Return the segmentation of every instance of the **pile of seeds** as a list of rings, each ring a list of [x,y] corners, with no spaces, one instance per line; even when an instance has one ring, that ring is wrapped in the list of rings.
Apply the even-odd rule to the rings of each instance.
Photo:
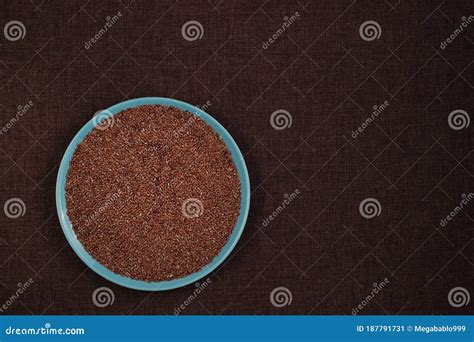
[[[72,158],[66,180],[66,196],[68,215],[78,238],[93,258],[113,272],[138,280],[157,281],[179,278],[198,271],[212,261],[226,243],[236,223],[240,208],[240,183],[238,173],[225,144],[210,126],[196,116],[172,107],[149,105],[128,109],[115,115],[104,125],[100,125],[90,132],[78,146]]]

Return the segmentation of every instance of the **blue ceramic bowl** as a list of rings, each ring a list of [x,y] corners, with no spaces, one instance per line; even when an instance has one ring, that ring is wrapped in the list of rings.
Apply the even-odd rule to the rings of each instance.
[[[71,159],[78,145],[97,123],[97,119],[93,118],[83,126],[70,143],[64,155],[59,168],[56,186],[56,203],[60,224],[69,243],[75,252],[85,264],[98,274],[110,281],[122,286],[134,289],[148,291],[160,291],[178,288],[194,282],[206,276],[220,265],[231,252],[237,243],[244,229],[250,205],[250,182],[244,159],[236,143],[224,127],[211,116],[200,109],[187,103],[173,99],[157,97],[149,97],[130,100],[117,104],[105,110],[108,115],[114,115],[128,108],[144,105],[156,104],[174,107],[190,112],[198,116],[214,129],[227,146],[231,154],[239,175],[241,188],[241,204],[238,220],[228,241],[217,256],[207,265],[197,272],[182,278],[167,281],[149,282],[137,280],[122,276],[113,272],[102,265],[89,254],[77,238],[67,214],[65,191],[66,177]]]

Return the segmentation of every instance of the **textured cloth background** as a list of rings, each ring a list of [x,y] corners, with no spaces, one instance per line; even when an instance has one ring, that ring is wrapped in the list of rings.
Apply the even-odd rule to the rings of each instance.
[[[14,19],[24,24],[24,38],[16,40],[0,36],[1,127],[5,126],[30,100],[34,105],[0,136],[1,205],[16,197],[25,204],[22,217],[10,218],[0,211],[0,306],[31,278],[34,283],[2,312],[8,314],[172,314],[183,303],[182,314],[349,314],[371,294],[375,282],[388,284],[363,306],[359,314],[466,314],[472,311],[472,302],[455,308],[448,300],[450,290],[459,286],[473,294],[473,203],[469,203],[443,227],[440,223],[473,189],[474,158],[472,142],[473,124],[457,130],[448,119],[451,112],[470,120],[474,104],[473,22],[442,49],[440,45],[474,12],[473,1],[295,1],[100,1],[19,1],[3,2],[0,20],[2,28]],[[87,268],[70,248],[60,228],[55,209],[55,180],[61,157],[76,132],[98,111],[124,100],[147,96],[171,97],[197,105],[211,104],[207,110],[228,129],[244,152],[252,184],[251,211],[243,236],[228,260],[210,275],[211,283],[196,297],[194,285],[167,292],[148,293],[122,288],[103,279]],[[94,305],[93,291],[106,286],[113,292],[114,302],[103,308]],[[366,197],[378,200],[377,216],[365,219],[358,207]],[[267,225],[263,223],[296,188],[301,193]],[[182,26],[189,21],[198,21],[199,40],[182,34]],[[362,125],[385,100],[388,104],[355,139],[352,132]],[[271,291],[283,286],[284,307],[272,305]],[[376,37],[359,34],[360,26],[372,20]],[[292,120],[274,129],[270,118],[276,110],[278,117]],[[118,11],[123,15],[104,33],[99,32]],[[297,11],[299,15],[283,32],[281,28]],[[96,35],[100,38],[87,49],[84,45]],[[275,34],[276,40],[264,48],[263,44]]]

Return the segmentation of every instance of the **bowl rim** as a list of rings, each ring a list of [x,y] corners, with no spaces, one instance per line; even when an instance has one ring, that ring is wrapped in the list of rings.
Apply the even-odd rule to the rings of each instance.
[[[221,138],[230,152],[239,176],[241,188],[241,202],[238,219],[227,242],[216,257],[199,271],[178,279],[154,282],[150,282],[134,279],[120,275],[108,269],[93,258],[86,250],[75,234],[67,214],[65,191],[66,178],[72,157],[79,143],[93,130],[97,123],[94,115],[76,134],[69,144],[63,156],[58,170],[55,193],[57,213],[61,227],[69,244],[82,261],[91,269],[100,276],[118,285],[137,290],[148,291],[164,291],[179,288],[198,281],[209,274],[225,261],[236,245],[243,233],[249,212],[251,191],[248,172],[244,158],[238,146],[228,131],[213,117],[201,109],[183,101],[162,97],[142,97],[121,102],[101,111],[113,116],[126,109],[144,105],[160,105],[174,107],[189,112],[205,121]]]

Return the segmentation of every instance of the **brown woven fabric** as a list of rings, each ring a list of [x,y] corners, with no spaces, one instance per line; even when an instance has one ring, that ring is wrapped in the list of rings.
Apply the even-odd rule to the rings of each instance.
[[[17,32],[6,30],[0,40],[1,133],[0,138],[1,204],[10,209],[0,213],[0,306],[32,278],[32,284],[0,312],[6,314],[350,314],[357,308],[359,314],[464,314],[472,312],[472,303],[453,303],[453,293],[473,293],[473,203],[468,201],[473,191],[474,156],[472,143],[473,89],[474,84],[472,2],[344,1],[246,1],[174,1],[32,2],[24,0],[2,5],[1,27],[16,25]],[[207,111],[227,128],[244,152],[252,184],[252,202],[246,230],[231,256],[206,282],[167,292],[148,293],[122,288],[105,280],[86,267],[66,242],[57,218],[55,206],[55,179],[62,155],[76,132],[98,111],[124,100],[146,96],[164,96],[208,107]],[[93,291],[106,286],[115,300],[105,307],[97,306]]]

